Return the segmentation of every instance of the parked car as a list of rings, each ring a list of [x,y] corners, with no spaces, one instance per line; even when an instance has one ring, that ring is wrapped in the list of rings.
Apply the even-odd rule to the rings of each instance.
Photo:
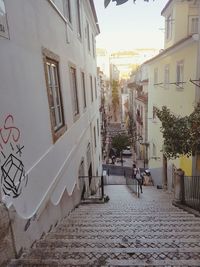
[[[131,146],[127,146],[125,150],[122,151],[122,155],[125,156],[131,156],[132,154],[130,147]]]

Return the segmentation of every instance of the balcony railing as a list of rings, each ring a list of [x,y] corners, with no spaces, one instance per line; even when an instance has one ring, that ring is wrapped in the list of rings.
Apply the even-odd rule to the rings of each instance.
[[[200,176],[185,176],[184,179],[184,195],[183,200],[184,198],[184,204],[196,210],[200,211]]]

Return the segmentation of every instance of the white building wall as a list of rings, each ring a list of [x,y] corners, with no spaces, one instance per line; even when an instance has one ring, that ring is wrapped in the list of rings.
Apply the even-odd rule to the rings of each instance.
[[[77,204],[80,198],[80,193],[78,189],[78,179],[79,167],[83,158],[85,166],[85,175],[87,175],[86,155],[88,143],[92,145],[92,160],[93,176],[97,171],[101,176],[101,155],[100,138],[97,134],[97,147],[94,148],[93,126],[97,129],[97,118],[99,118],[99,101],[95,96],[94,78],[97,78],[96,67],[96,59],[93,55],[91,32],[95,37],[98,33],[89,1],[81,0],[82,39],[77,38],[77,29],[75,7],[76,1],[71,1],[72,19],[72,24],[68,23],[63,16],[62,1],[54,1],[58,8],[54,6],[53,1],[18,0],[18,1],[5,0],[9,30],[9,40],[0,36],[0,90],[1,94],[0,101],[0,161],[1,167],[12,153],[22,163],[25,173],[24,178],[20,183],[20,195],[15,198],[7,196],[2,191],[2,198],[9,208],[13,210],[14,226],[18,251],[21,246],[27,246],[45,230],[51,222],[47,220],[43,220],[44,227],[39,229],[36,222],[40,223],[41,214],[45,214],[45,209],[53,205],[60,205],[62,199],[65,194],[69,202],[66,206],[68,210]],[[52,139],[50,116],[42,51],[44,47],[59,57],[59,73],[64,112],[64,118],[67,129],[63,135],[54,143]],[[79,105],[80,112],[78,118],[74,121],[72,110],[72,96],[69,75],[69,63],[76,67]],[[20,239],[21,232],[26,221],[21,222],[19,218],[32,220],[33,216],[38,219],[30,226],[26,236]],[[85,76],[87,100],[87,108],[83,109],[83,94],[81,84],[81,71],[85,71]],[[87,48],[87,40],[85,32],[87,20],[89,23],[90,31],[91,53]],[[93,77],[93,88],[94,100],[91,104],[90,84],[89,75]],[[69,198],[77,191],[77,196],[73,203]],[[61,213],[54,216],[54,221],[60,219]]]

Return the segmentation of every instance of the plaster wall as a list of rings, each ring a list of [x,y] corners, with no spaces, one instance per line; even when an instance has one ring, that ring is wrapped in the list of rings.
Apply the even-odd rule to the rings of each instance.
[[[162,106],[166,106],[176,115],[185,116],[190,114],[193,110],[195,102],[195,86],[189,81],[191,77],[196,77],[197,53],[197,42],[191,39],[191,41],[178,48],[167,53],[162,55],[149,63],[149,83],[148,92],[149,96],[148,107],[148,140],[150,144],[149,151],[149,164],[150,168],[162,168],[163,164],[162,160],[163,158],[162,152],[163,142],[162,135],[160,131],[161,124],[158,118],[153,118],[153,107],[162,108]],[[182,61],[184,65],[184,70],[183,79],[184,81],[183,88],[178,87],[176,84],[176,72],[177,62],[179,62]],[[168,84],[166,87],[164,84],[164,69],[167,64],[169,67],[169,83],[175,83],[173,84]],[[154,70],[156,67],[158,70],[158,85],[154,85]],[[181,161],[177,160],[173,162],[177,167],[184,167],[182,163],[180,166],[180,162]],[[191,169],[192,162],[189,158],[190,164],[187,160],[187,167],[185,166],[186,169]],[[154,151],[153,150],[153,144],[155,144]],[[156,149],[156,155],[155,152],[155,147]]]
[[[10,39],[0,37],[0,85],[1,89],[0,108],[0,127],[1,131],[0,146],[1,151],[0,158],[2,167],[11,155],[15,156],[16,164],[20,163],[23,170],[22,180],[20,182],[20,194],[16,197],[5,195],[1,188],[3,200],[11,212],[14,219],[13,223],[17,252],[23,247],[29,246],[38,237],[65,214],[69,212],[80,201],[80,195],[78,177],[80,163],[84,158],[85,175],[87,175],[86,155],[88,143],[91,143],[93,175],[98,171],[101,176],[101,155],[100,138],[97,134],[97,145],[94,149],[94,137],[91,131],[95,125],[97,131],[97,119],[99,119],[99,100],[95,96],[94,80],[96,76],[96,59],[92,52],[92,42],[90,52],[87,48],[87,41],[85,33],[86,21],[90,22],[90,32],[95,36],[97,31],[93,17],[87,17],[92,15],[89,1],[81,1],[82,38],[77,38],[77,25],[75,13],[72,14],[73,21],[70,25],[59,12],[60,4],[57,9],[49,0],[29,1],[23,0],[15,1],[5,0]],[[63,103],[65,124],[67,131],[54,143],[52,138],[51,125],[42,51],[43,47],[59,57],[59,69],[60,85]],[[69,67],[72,63],[76,67],[79,107],[80,112],[78,118],[74,120],[73,113]],[[87,108],[83,109],[83,92],[81,84],[81,70],[85,73]],[[91,74],[93,79],[94,101],[91,100],[89,77]],[[22,230],[27,219],[33,221],[28,231]],[[65,193],[67,195],[65,205],[61,202]],[[62,212],[53,207],[60,207],[62,204]],[[75,0],[73,4],[72,12],[75,12]]]

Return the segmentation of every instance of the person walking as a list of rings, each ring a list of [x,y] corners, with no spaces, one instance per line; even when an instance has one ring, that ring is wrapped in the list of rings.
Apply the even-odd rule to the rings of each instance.
[[[132,178],[136,179],[138,181],[141,193],[143,193],[142,190],[143,180],[140,174],[140,170],[136,165],[134,162],[133,167],[132,174]]]

